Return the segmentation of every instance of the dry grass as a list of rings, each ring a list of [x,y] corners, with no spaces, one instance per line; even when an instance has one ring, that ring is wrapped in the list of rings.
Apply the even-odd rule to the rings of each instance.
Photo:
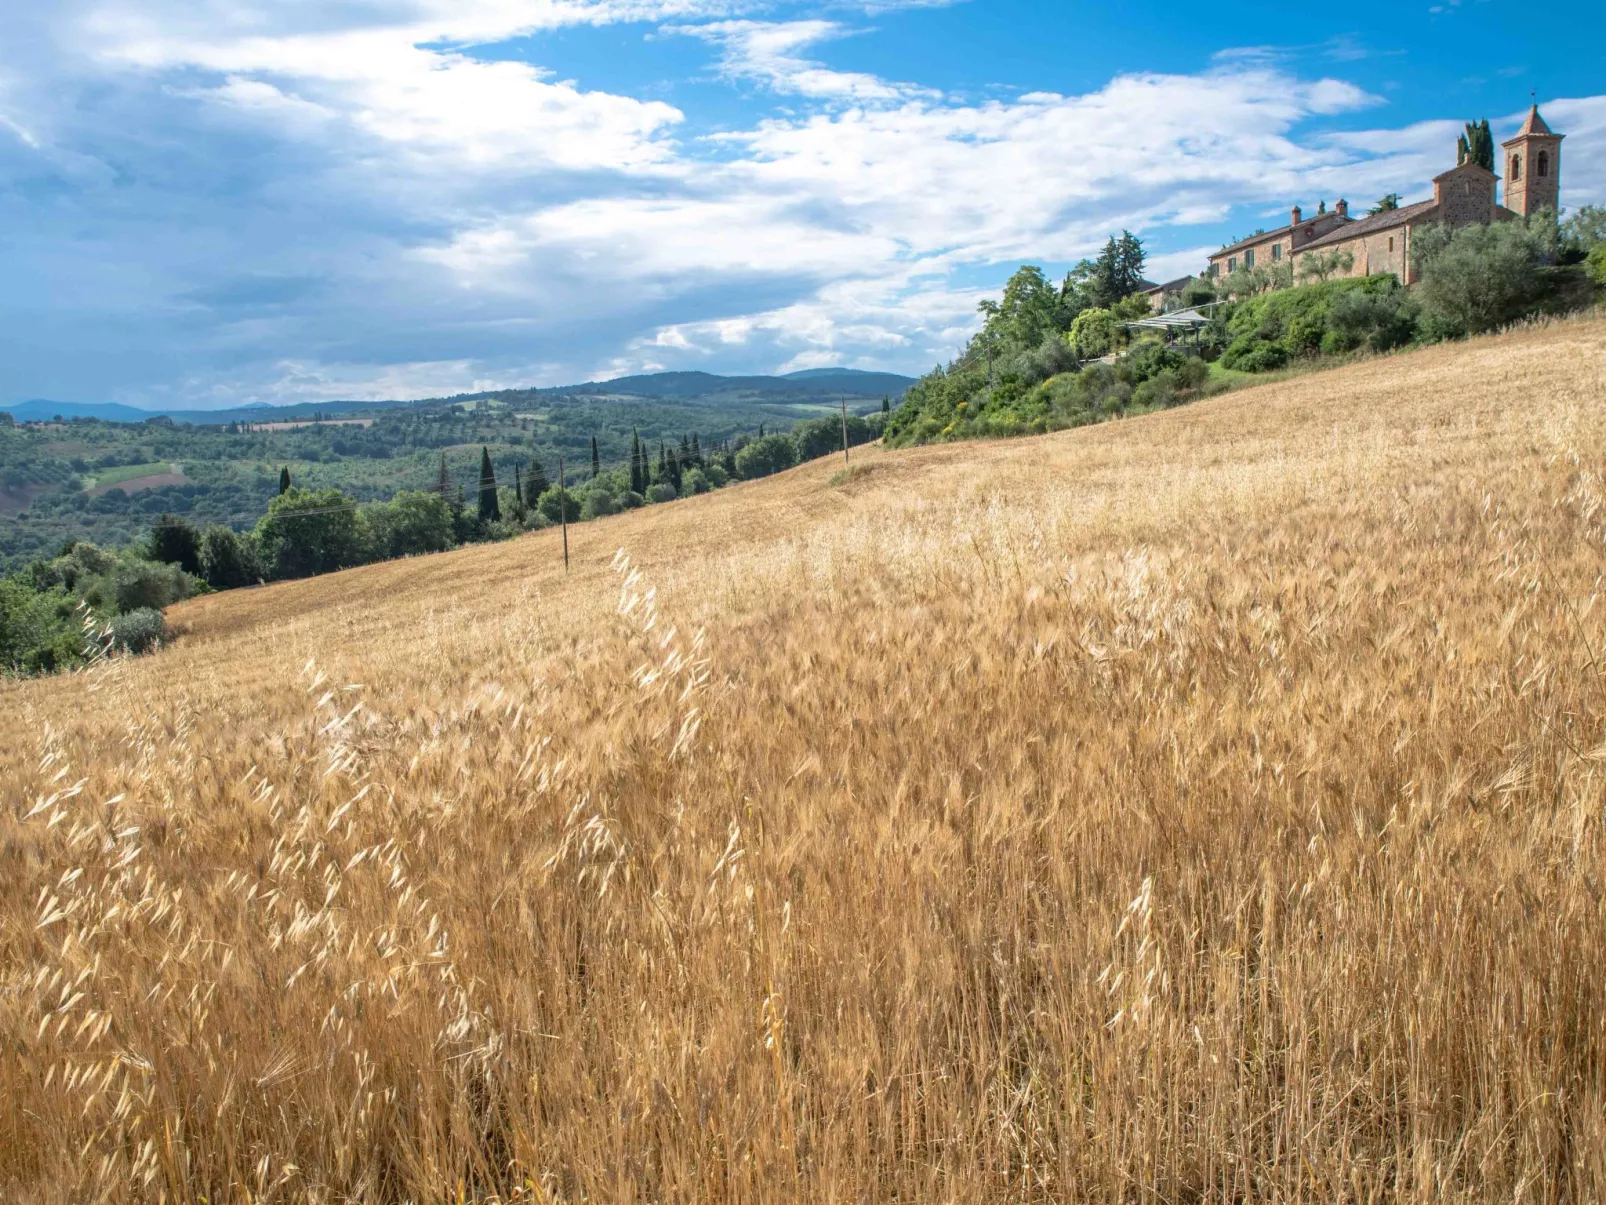
[[[855,455],[871,472],[831,487],[837,463],[570,530],[577,568],[564,580],[553,535],[192,602],[174,616],[188,636],[164,654],[65,680],[0,686],[0,1197],[10,1201],[1591,1201],[1606,1195],[1606,1025],[1601,567],[1606,538],[1606,324],[1595,319],[1363,364],[1152,417],[1028,441]]]

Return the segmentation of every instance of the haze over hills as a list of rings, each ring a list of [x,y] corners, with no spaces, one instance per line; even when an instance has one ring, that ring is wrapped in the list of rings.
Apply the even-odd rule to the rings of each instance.
[[[914,380],[898,374],[824,367],[782,375],[726,376],[697,371],[643,374],[563,386],[505,390],[411,400],[302,402],[281,406],[258,402],[226,409],[142,408],[120,403],[81,403],[34,399],[2,407],[18,421],[41,422],[57,417],[101,420],[107,422],[142,422],[157,416],[195,424],[226,424],[230,422],[271,422],[410,406],[430,406],[459,401],[540,396],[612,396],[674,399],[691,402],[704,397],[713,406],[739,397],[749,401],[797,402],[842,397],[850,399],[901,397]]]

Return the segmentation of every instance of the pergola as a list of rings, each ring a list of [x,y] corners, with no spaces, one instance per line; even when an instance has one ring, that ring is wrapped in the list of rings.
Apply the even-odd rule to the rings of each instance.
[[[1173,331],[1187,332],[1196,331],[1209,324],[1210,320],[1193,308],[1159,315],[1125,324],[1126,329]]]

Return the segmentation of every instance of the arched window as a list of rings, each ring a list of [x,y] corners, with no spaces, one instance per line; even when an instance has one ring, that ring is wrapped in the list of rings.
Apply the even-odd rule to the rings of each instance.
[[[1548,152],[1544,151],[1539,151],[1537,161],[1537,174],[1541,179],[1549,175],[1549,159]]]
[[[1510,167],[1509,174],[1511,182],[1517,182],[1521,180],[1522,174],[1521,155],[1513,154],[1510,161]]]

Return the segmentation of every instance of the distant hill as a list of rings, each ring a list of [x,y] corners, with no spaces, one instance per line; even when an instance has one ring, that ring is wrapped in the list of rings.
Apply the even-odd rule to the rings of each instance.
[[[400,402],[310,402],[279,406],[255,403],[240,407],[218,410],[145,409],[117,403],[76,403],[34,399],[1,407],[20,422],[46,422],[58,416],[64,419],[96,419],[104,422],[137,423],[156,417],[166,417],[177,423],[220,425],[235,421],[256,423],[308,419],[319,413],[330,416],[409,404]]]
[[[309,419],[318,414],[333,416],[404,406],[431,406],[453,401],[528,396],[585,396],[610,395],[681,400],[706,399],[711,405],[738,396],[751,400],[772,400],[779,403],[833,398],[901,398],[915,379],[897,374],[838,368],[820,368],[774,376],[725,376],[698,371],[645,374],[564,386],[490,392],[412,401],[352,401],[304,402],[279,407],[258,401],[230,409],[144,409],[120,403],[77,403],[35,399],[0,407],[20,422],[44,422],[59,416],[65,419],[95,419],[106,422],[137,423],[162,415],[177,423],[224,425],[233,422],[267,423]]]
[[[620,394],[632,396],[671,398],[709,397],[735,393],[777,395],[789,397],[840,393],[852,397],[901,397],[915,379],[897,374],[834,368],[809,370],[783,375],[725,376],[696,371],[635,375],[605,381],[542,389],[542,394]]]

